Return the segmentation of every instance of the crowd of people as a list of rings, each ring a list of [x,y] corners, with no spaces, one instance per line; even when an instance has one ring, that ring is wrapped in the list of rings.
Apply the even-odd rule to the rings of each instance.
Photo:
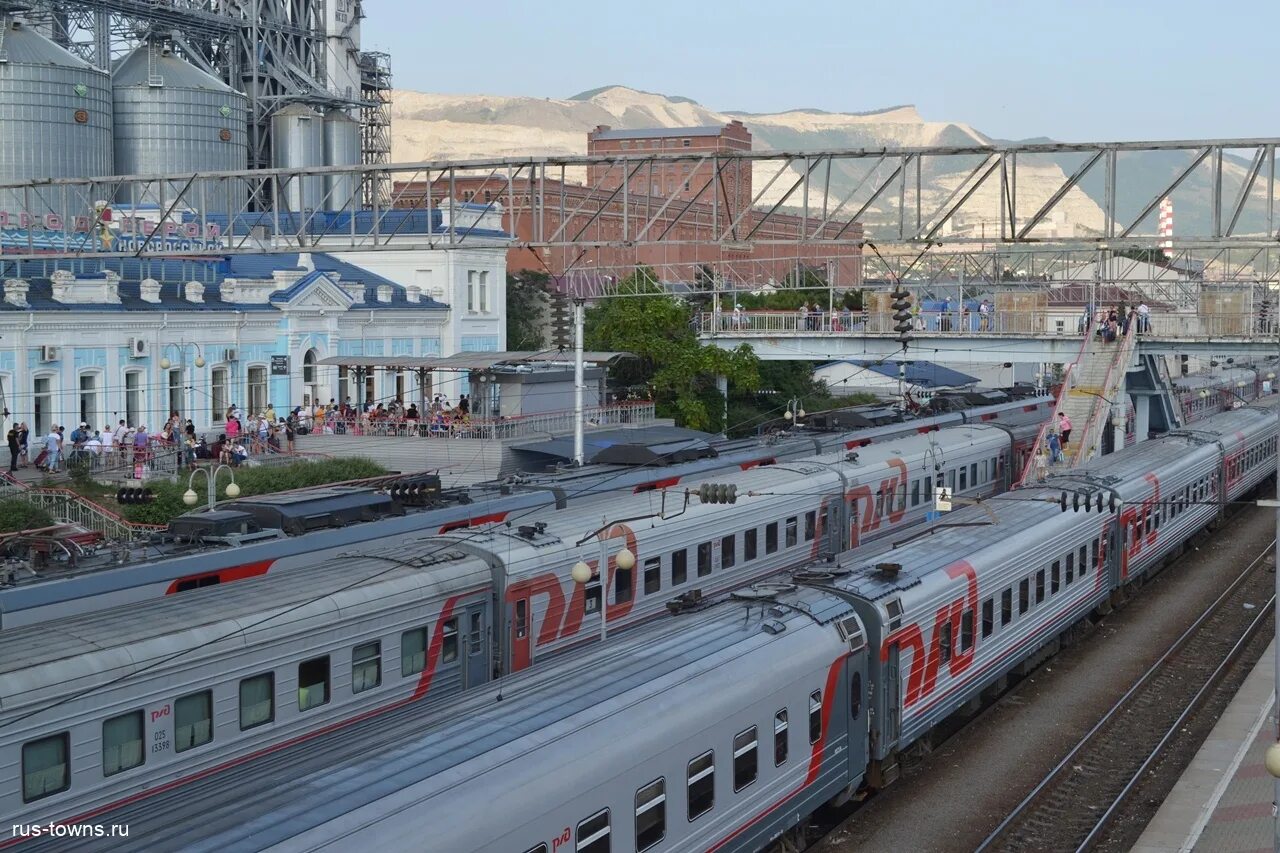
[[[471,424],[471,402],[468,394],[462,394],[455,405],[445,395],[435,395],[424,411],[415,403],[405,404],[398,398],[385,403],[371,401],[357,407],[348,399],[340,403],[333,399],[327,404],[320,404],[308,413],[300,408],[294,412],[304,424],[303,428],[327,434],[358,434],[419,436],[423,437],[458,435]]]
[[[1120,306],[1109,309],[1104,313],[1095,311],[1094,305],[1088,306],[1081,322],[1081,331],[1092,321],[1096,321],[1095,336],[1099,337],[1103,342],[1110,343],[1127,336],[1131,327],[1137,335],[1151,333],[1150,308],[1143,299],[1138,305]]]

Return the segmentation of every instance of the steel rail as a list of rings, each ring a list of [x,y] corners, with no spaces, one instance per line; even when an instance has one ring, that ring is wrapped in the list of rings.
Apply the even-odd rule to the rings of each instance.
[[[1158,675],[1171,657],[1183,648],[1196,633],[1221,607],[1228,597],[1240,587],[1275,548],[1276,542],[1274,537],[1263,550],[1129,688],[1079,741],[1017,805],[975,849],[975,853],[989,850],[1028,810],[1035,801],[1073,765],[1075,759],[1111,721],[1124,711],[1132,698]],[[1271,603],[1261,608],[1262,613],[1247,629],[1242,640],[1235,645],[1206,681],[1171,728],[1103,816],[1108,822],[1119,803],[1129,792],[1178,727],[1195,708],[1209,688],[1256,630],[1261,618],[1270,612]],[[1090,843],[1104,827],[1096,824],[1085,841]]]

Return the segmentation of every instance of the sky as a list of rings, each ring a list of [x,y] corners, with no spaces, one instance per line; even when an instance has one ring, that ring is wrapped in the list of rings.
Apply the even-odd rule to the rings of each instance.
[[[914,103],[926,120],[964,122],[993,137],[1015,139],[1044,136],[1070,142],[1268,136],[1277,134],[1275,41],[1280,5],[1276,0],[1144,0],[1077,0],[860,2],[725,0],[647,0],[445,3],[422,0],[366,0],[362,48],[390,52],[395,87],[441,93],[511,95],[562,98],[610,83],[691,98],[712,109],[772,112],[805,107],[850,113]]]

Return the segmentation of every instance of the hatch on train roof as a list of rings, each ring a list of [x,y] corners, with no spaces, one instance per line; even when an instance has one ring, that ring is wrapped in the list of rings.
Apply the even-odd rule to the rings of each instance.
[[[403,506],[389,495],[368,488],[335,486],[301,492],[269,495],[237,500],[222,505],[223,509],[241,511],[253,517],[261,527],[279,529],[291,535],[299,535],[308,531],[346,525],[405,513]]]

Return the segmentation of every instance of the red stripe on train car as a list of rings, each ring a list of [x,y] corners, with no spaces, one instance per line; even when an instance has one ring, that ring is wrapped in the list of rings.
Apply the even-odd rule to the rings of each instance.
[[[822,732],[818,740],[812,747],[809,767],[805,780],[795,789],[789,792],[716,843],[708,848],[708,853],[719,850],[816,781],[821,769],[822,758],[830,728],[830,723],[835,695],[842,666],[850,654],[846,652],[833,662],[829,668],[824,690],[822,714]],[[807,720],[807,715],[802,721]]]
[[[925,434],[930,432],[939,430],[939,426],[935,424],[930,426],[920,427],[916,430],[918,434]]]
[[[776,464],[776,459],[772,458],[767,458],[739,464],[742,471],[748,470],[756,467]]]
[[[632,491],[636,494],[666,488],[677,485],[680,481],[680,477],[676,476],[653,481],[649,483],[637,485]]]
[[[995,413],[987,413],[980,416],[980,421],[988,421],[993,420],[998,418],[998,415]]]
[[[253,759],[273,753],[321,735],[403,706],[424,696],[428,690],[439,662],[442,643],[442,626],[452,615],[459,601],[467,596],[487,591],[489,587],[478,587],[453,596],[446,600],[437,619],[437,625],[428,649],[428,659],[414,694],[383,706],[366,710],[349,718],[335,721],[327,725],[229,761],[139,792],[68,819],[55,822],[61,825],[70,825],[83,822],[107,812],[245,763]],[[0,842],[0,849],[22,842],[27,837],[18,837]]]
[[[166,590],[165,595],[176,594],[179,590],[179,584],[194,582],[198,585],[201,580],[217,577],[219,584],[231,582],[251,577],[265,575],[275,560],[265,560],[215,571],[186,576],[173,581]]]
[[[1032,405],[1027,405],[1022,408],[1022,411],[1027,412],[1034,412],[1038,410],[1039,406],[1034,404]]]
[[[868,438],[864,438],[862,439],[856,439],[845,442],[845,448],[850,449],[867,446],[872,443],[872,439]]]
[[[482,516],[478,516],[463,520],[447,523],[440,528],[440,533],[446,533],[455,530],[490,523],[498,523],[504,521],[508,514],[507,510]]]

